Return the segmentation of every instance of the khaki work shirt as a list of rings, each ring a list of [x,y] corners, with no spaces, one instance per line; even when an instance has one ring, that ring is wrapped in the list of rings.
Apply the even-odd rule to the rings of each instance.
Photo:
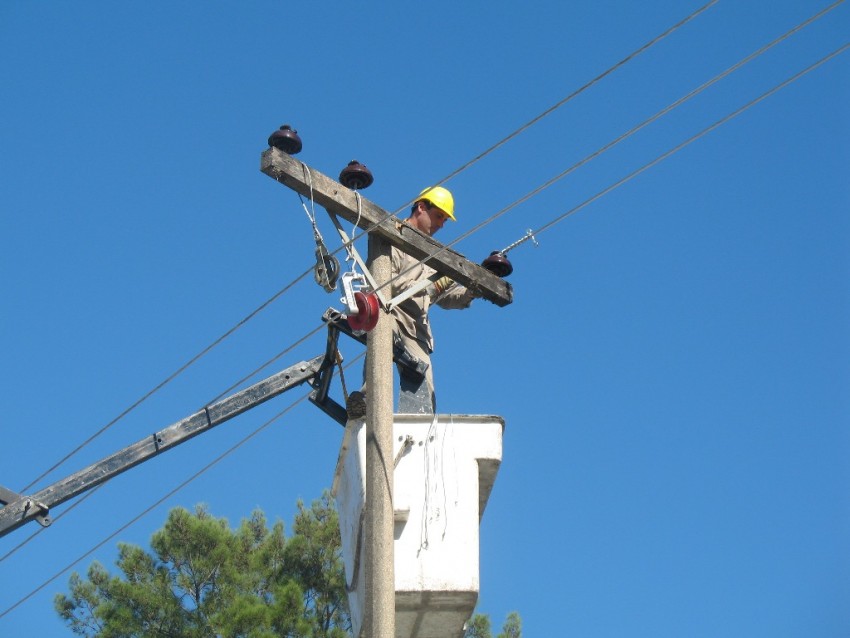
[[[433,304],[449,309],[461,309],[469,307],[475,296],[464,286],[454,283],[436,298],[433,286],[423,289],[393,308],[391,312],[396,322],[396,329],[403,335],[418,341],[429,354],[434,351],[434,343],[428,317],[429,308]],[[392,246],[391,253],[392,298],[399,295],[418,282],[431,276],[437,271],[397,248]]]

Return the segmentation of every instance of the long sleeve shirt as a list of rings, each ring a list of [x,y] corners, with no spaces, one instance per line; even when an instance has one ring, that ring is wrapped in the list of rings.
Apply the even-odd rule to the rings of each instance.
[[[420,342],[425,350],[430,353],[434,351],[434,342],[428,316],[429,309],[432,304],[449,309],[461,309],[469,307],[475,295],[465,287],[455,283],[438,295],[433,285],[423,289],[394,307],[391,312],[396,322],[396,329],[403,334]],[[391,288],[391,296],[395,297],[419,282],[433,275],[436,271],[398,248],[391,247],[391,274],[393,281]]]

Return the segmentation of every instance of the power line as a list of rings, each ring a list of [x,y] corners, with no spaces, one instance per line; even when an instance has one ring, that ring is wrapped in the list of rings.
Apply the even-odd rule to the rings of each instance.
[[[722,72],[627,131],[542,184],[476,225],[439,249],[413,264],[395,277],[399,277],[419,266],[487,226],[519,205],[525,202],[605,152],[694,97],[788,38],[842,4],[846,0],[838,0],[742,59]],[[599,195],[579,206],[582,207],[609,191],[604,191]],[[548,228],[547,224],[538,231],[530,231],[533,236]],[[393,283],[394,278],[380,287],[381,289]]]
[[[533,231],[534,235],[539,235],[566,218],[652,167],[759,103],[850,48],[849,42],[732,112],[702,130],[619,180],[578,205],[572,208]],[[40,590],[130,526],[196,478],[212,467],[298,404],[304,400],[305,395],[294,402],[260,427],[175,488],[141,513],[27,595],[0,614],[1,618],[34,595]],[[352,360],[348,365],[357,361],[362,354]],[[841,0],[830,7],[840,4]]]
[[[444,184],[514,138],[578,96],[591,87],[665,38],[670,35],[718,2],[720,0],[712,0],[696,10],[685,18],[676,23],[589,81],[485,150],[438,181],[435,185]],[[397,214],[412,204],[414,200],[409,200],[390,214],[352,238],[352,241],[366,235],[392,216]],[[335,255],[341,251],[341,247],[331,254]]]
[[[712,0],[640,47],[612,66],[592,79],[570,94],[475,157],[442,179],[438,183],[443,184],[479,161],[489,154],[546,117],[633,59],[645,52],[653,46],[692,20],[718,2],[718,0]]]
[[[19,491],[25,492],[71,458],[182,373],[270,305],[298,282],[311,272],[310,268],[262,304],[161,382],[43,472]],[[640,47],[589,81],[579,88],[455,170],[438,182],[441,185],[467,169],[576,97],[698,16],[720,0],[712,0],[701,7]],[[376,225],[351,238],[352,242],[374,229]],[[390,215],[397,214],[412,202],[408,202]],[[343,246],[330,253],[334,255],[342,251]]]
[[[714,130],[803,76],[850,48],[850,43],[846,43],[826,56],[739,108],[647,163],[578,205],[568,210],[532,232],[537,235],[547,230],[569,216],[664,160],[703,136]]]
[[[264,302],[218,338],[190,359],[165,379],[132,404],[122,412],[33,480],[20,491],[25,492],[72,457],[140,405],[169,383],[238,330],[290,289],[303,278],[310,273],[312,269],[308,269]]]
[[[723,78],[841,4],[845,0],[838,0],[799,25],[745,58],[714,78],[622,135],[477,225],[445,246],[449,248],[485,227],[518,205],[526,201],[564,177],[714,84]],[[234,326],[192,358],[129,407],[62,458],[21,490],[25,491],[64,463],[208,353],[280,297],[311,272],[311,268],[302,273],[250,313]],[[718,0],[713,0],[660,34],[507,136],[444,178],[440,183],[444,183],[518,135],[580,94],[712,6]],[[256,370],[252,375],[265,367],[289,350],[288,349]],[[340,247],[331,254],[337,254],[345,247]],[[358,238],[372,229],[366,229]],[[434,257],[439,251],[429,256]]]
[[[209,405],[216,402],[256,375],[286,354],[309,339],[323,328],[326,324],[319,324],[318,326],[262,364],[220,393],[205,405]]]
[[[532,231],[535,236],[541,234],[556,224],[662,161],[783,88],[843,52],[850,44],[848,44],[831,53],[738,109],[617,181],[588,199],[538,228]],[[844,1],[840,0],[817,14],[742,60],[674,103],[618,138],[590,156],[591,159],[612,146],[713,84],[733,71],[756,57]],[[539,192],[555,180],[550,180],[543,185],[486,220],[446,246],[446,248],[484,227],[509,210]],[[221,394],[218,398],[230,391],[298,345],[320,330],[322,324],[313,330]],[[573,170],[575,166],[559,174],[558,178],[562,177]]]
[[[136,516],[109,535],[86,552],[50,577],[43,583],[9,607],[0,613],[1,618],[29,599],[64,573],[89,556],[123,531],[127,529],[180,490],[211,468],[287,412],[305,399],[309,395],[304,395],[226,451],[167,493]]]

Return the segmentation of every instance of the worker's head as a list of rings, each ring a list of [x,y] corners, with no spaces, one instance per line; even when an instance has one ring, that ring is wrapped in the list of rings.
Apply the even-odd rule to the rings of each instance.
[[[412,206],[409,222],[421,231],[429,235],[435,234],[444,224],[447,219],[455,220],[454,213],[454,201],[451,192],[440,186],[425,188]]]

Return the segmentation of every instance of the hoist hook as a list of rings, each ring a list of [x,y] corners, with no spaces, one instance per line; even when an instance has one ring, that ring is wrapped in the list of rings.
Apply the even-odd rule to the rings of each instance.
[[[317,247],[315,252],[316,258],[316,263],[314,267],[314,277],[316,282],[325,289],[326,292],[332,292],[337,288],[337,283],[341,268],[339,262],[335,256],[329,254],[323,243],[317,239]]]

